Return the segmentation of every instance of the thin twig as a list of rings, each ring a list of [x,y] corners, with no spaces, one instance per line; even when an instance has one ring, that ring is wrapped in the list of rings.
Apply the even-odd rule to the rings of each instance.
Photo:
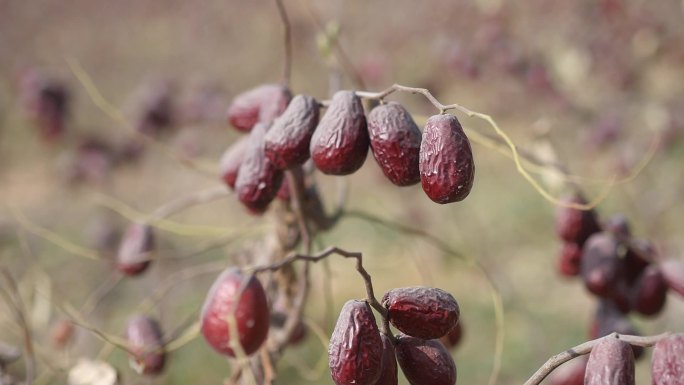
[[[165,204],[156,209],[151,215],[151,219],[154,221],[170,217],[172,215],[188,208],[208,203],[225,198],[231,195],[233,193],[222,184],[221,186],[215,186],[205,190],[197,191],[176,199]]]
[[[265,266],[259,266],[251,269],[253,274],[269,271],[276,271],[287,265],[299,260],[316,263],[332,255],[339,255],[345,258],[351,258],[356,259],[356,270],[363,278],[367,295],[366,299],[369,303],[384,319],[388,319],[388,314],[387,309],[382,306],[375,296],[372,284],[371,276],[363,266],[363,257],[361,252],[350,252],[337,247],[330,247],[314,255],[292,254],[286,258],[278,262]],[[385,330],[385,325],[383,322],[382,332],[392,339],[393,337],[387,328]]]
[[[489,124],[508,147],[512,153],[513,159],[519,174],[544,198],[555,205],[565,207],[581,210],[588,210],[593,208],[605,198],[605,196],[597,198],[593,201],[586,204],[581,204],[573,202],[567,202],[555,197],[542,186],[527,170],[522,163],[518,148],[508,135],[501,129],[493,118],[489,115],[471,110],[457,103],[445,105],[438,101],[427,88],[408,87],[399,84],[395,84],[382,91],[378,92],[356,91],[356,95],[364,99],[377,100],[382,101],[386,97],[396,92],[405,92],[413,94],[422,94],[442,115],[450,110],[457,110],[465,114],[469,117],[474,117],[483,120]],[[324,101],[320,104],[324,106],[329,105],[329,101]]]
[[[275,0],[278,8],[280,18],[283,25],[284,43],[284,58],[283,65],[282,82],[285,87],[289,86],[291,75],[292,50],[291,31],[291,26],[286,9],[282,0]]]
[[[600,342],[605,339],[612,338],[617,338],[634,346],[649,347],[653,346],[659,341],[671,335],[671,333],[668,332],[653,336],[637,336],[614,333],[608,335],[591,341],[586,342],[564,351],[548,359],[545,364],[534,373],[534,375],[527,380],[523,385],[539,385],[551,372],[564,363],[578,356],[589,354],[594,347]]]

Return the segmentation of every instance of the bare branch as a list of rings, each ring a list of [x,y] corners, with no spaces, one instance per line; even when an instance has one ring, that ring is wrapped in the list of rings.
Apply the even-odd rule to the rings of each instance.
[[[288,17],[287,12],[282,0],[276,0],[276,4],[278,8],[280,18],[283,25],[284,33],[284,58],[283,65],[282,82],[284,86],[289,86],[291,75],[292,50],[291,31],[291,25]]]
[[[253,274],[269,271],[276,271],[280,269],[284,266],[299,260],[316,263],[332,255],[339,255],[345,258],[351,258],[356,259],[356,271],[363,277],[367,295],[366,299],[369,303],[383,318],[386,321],[388,317],[387,311],[380,303],[375,296],[370,275],[363,266],[363,257],[361,252],[350,252],[337,247],[330,247],[316,254],[312,255],[292,254],[286,258],[276,263],[269,265],[256,267],[251,269]],[[387,327],[387,322],[383,322],[381,331],[391,339],[394,338]]]

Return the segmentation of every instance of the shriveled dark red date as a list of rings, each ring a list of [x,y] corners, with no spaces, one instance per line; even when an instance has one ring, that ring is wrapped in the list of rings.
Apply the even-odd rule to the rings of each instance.
[[[656,343],[653,352],[651,364],[652,385],[684,385],[684,334],[673,334]]]
[[[609,299],[600,299],[589,333],[589,338],[594,339],[606,336],[614,332],[629,335],[641,335],[633,325],[627,316],[626,312],[622,311],[616,303]],[[643,348],[638,346],[632,346],[634,356],[637,360],[643,355]]]
[[[383,352],[383,345],[373,313],[367,302],[356,300],[350,300],[343,306],[331,337],[328,351],[329,357],[329,362],[332,378],[337,385],[374,385],[381,376]]]
[[[453,349],[459,345],[463,337],[463,320],[459,320],[456,326],[439,340],[444,344],[447,349]]]
[[[578,357],[556,368],[549,377],[549,385],[583,385],[587,363],[587,357]]]
[[[601,231],[601,227],[598,221],[597,214],[593,209],[589,210],[583,210],[567,207],[560,207],[556,213],[555,227],[557,235],[563,240],[567,242],[572,242],[582,246],[587,239],[593,234]],[[566,203],[583,204],[588,202],[581,196],[576,194],[565,198],[562,201]]]
[[[151,227],[142,223],[133,223],[128,228],[120,244],[117,255],[116,262],[116,269],[129,276],[139,275],[147,269],[151,261],[154,248],[154,236]]]
[[[366,120],[361,100],[353,91],[338,91],[333,97],[327,111],[321,119],[311,139],[310,146],[311,157],[317,168],[325,174],[336,175],[348,175],[360,169],[367,156],[369,145],[369,139]]]
[[[646,267],[650,265],[652,261],[656,259],[657,253],[652,243],[646,240],[634,239],[630,241],[630,243],[624,257],[625,279],[631,285],[642,273]]]
[[[564,242],[561,249],[557,265],[558,272],[562,275],[570,277],[579,275],[580,271],[582,252],[582,248],[574,242]]]
[[[388,319],[397,329],[410,336],[425,339],[436,339],[445,335],[457,325],[460,314],[459,305],[452,295],[438,288],[420,287],[407,287],[389,290],[383,297],[381,302],[388,311]]]
[[[452,115],[445,114],[429,117],[423,132],[420,151],[419,166],[422,188],[431,200],[437,203],[443,204],[460,201],[466,198],[469,194],[473,184],[475,168],[473,155],[469,141],[456,117]]]
[[[229,123],[239,131],[248,132],[258,122],[263,122],[268,123],[284,111],[291,97],[290,90],[281,85],[273,84],[265,84],[246,91],[236,96],[231,103],[228,109],[227,115]]]
[[[231,334],[229,323],[230,317],[234,317],[238,335],[238,341],[245,354],[249,355],[255,352],[266,339],[269,328],[269,311],[266,295],[262,285],[254,276],[245,276],[239,270],[232,268],[224,271],[214,282],[207,295],[200,315],[201,331],[205,339],[213,349],[222,354],[235,357],[231,341],[235,339]]]
[[[452,385],[456,384],[457,376],[457,370],[453,359],[442,343],[437,340],[425,340],[404,335],[399,335],[396,347],[396,358],[405,376],[411,385]]]
[[[613,234],[620,239],[628,239],[631,235],[631,229],[627,217],[623,214],[614,214],[605,222],[604,227],[605,229]]]
[[[395,355],[395,349],[393,344],[388,337],[383,334],[381,334],[383,349],[382,364],[382,368],[380,376],[378,380],[374,385],[398,385],[398,372],[397,363]]]
[[[394,184],[398,186],[407,186],[415,184],[420,181],[419,163],[422,134],[408,111],[401,105],[395,102],[391,102],[373,108],[367,118],[371,149],[376,160],[386,177]]]
[[[684,296],[684,261],[680,260],[670,259],[663,261],[660,265],[660,269],[668,285],[668,287],[681,296]]]
[[[292,100],[283,114],[274,121],[273,125],[265,137],[265,154],[279,169],[287,169],[304,163],[309,157],[309,149],[311,138],[319,121],[319,108],[318,103],[314,98],[304,95],[297,95]]]
[[[249,137],[249,142],[239,169],[235,185],[235,190],[241,203],[245,205],[249,211],[256,214],[263,213],[276,196],[283,180],[284,176],[283,171],[278,169],[265,155],[264,150],[264,136],[268,128],[265,124],[258,123],[252,130]]]
[[[592,293],[601,297],[609,297],[614,294],[620,280],[623,266],[619,257],[618,252],[619,243],[612,234],[605,232],[592,235],[587,241],[583,249],[581,264],[581,274],[585,287]]]
[[[585,375],[585,385],[635,385],[635,379],[634,355],[629,344],[616,338],[604,338],[593,347],[588,360]]]
[[[231,145],[223,154],[220,161],[220,170],[222,179],[230,189],[234,189],[238,174],[239,169],[244,157],[245,153],[249,147],[249,137],[243,137]]]
[[[630,293],[630,307],[643,315],[650,316],[658,314],[663,308],[666,302],[668,287],[662,273],[657,265],[649,265],[643,272],[636,281]]]
[[[162,338],[161,328],[155,319],[145,316],[139,315],[131,317],[128,321],[126,331],[126,338],[130,348],[133,353],[130,357],[130,364],[139,374],[154,375],[161,373],[165,365],[165,353]]]

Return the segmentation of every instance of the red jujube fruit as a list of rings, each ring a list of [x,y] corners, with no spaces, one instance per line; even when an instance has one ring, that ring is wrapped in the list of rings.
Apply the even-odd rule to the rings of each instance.
[[[371,309],[366,301],[350,300],[343,306],[331,338],[328,351],[331,374],[333,381],[338,385],[375,385],[381,374],[383,353],[383,344]]]
[[[376,160],[386,177],[394,184],[398,186],[407,186],[415,184],[420,181],[419,163],[422,134],[408,111],[401,105],[395,102],[391,102],[375,107],[368,115],[367,120],[371,149]]]
[[[419,166],[422,188],[431,200],[437,203],[443,204],[460,201],[466,198],[470,192],[473,184],[475,168],[473,155],[469,141],[456,117],[452,115],[434,115],[428,119],[423,133],[420,151]]]
[[[311,157],[316,167],[325,174],[336,175],[348,175],[360,169],[367,157],[369,142],[366,119],[361,101],[353,91],[338,91],[333,97],[327,110],[321,119],[311,139],[310,146]]]
[[[231,268],[224,271],[216,280],[210,289],[203,305],[200,318],[202,334],[207,342],[219,353],[232,357],[236,355],[232,347],[231,342],[234,338],[229,327],[229,317],[234,317],[238,334],[237,338],[245,354],[249,355],[257,351],[267,337],[270,319],[267,299],[264,289],[256,277],[243,275],[239,270]]]

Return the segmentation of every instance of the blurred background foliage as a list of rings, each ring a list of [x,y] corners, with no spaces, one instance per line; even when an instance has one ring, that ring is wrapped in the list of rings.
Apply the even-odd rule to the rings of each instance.
[[[361,89],[353,80],[360,77],[368,90],[382,90],[393,83],[428,88],[442,103],[458,103],[493,116],[520,148],[542,158],[564,163],[572,173],[584,176],[583,187],[591,198],[611,188],[597,209],[604,217],[620,211],[631,219],[635,235],[655,241],[670,256],[680,257],[682,247],[682,177],[684,106],[684,6],[680,1],[607,0],[506,2],[502,0],[452,1],[290,1],[284,1],[292,22],[293,44],[292,91],[326,99],[331,85],[339,81],[342,88]],[[224,120],[225,109],[234,95],[261,83],[279,81],[282,63],[282,28],[274,1],[110,1],[0,0],[0,200],[19,209],[33,222],[84,248],[108,250],[129,220],[102,205],[102,194],[147,214],[178,196],[219,184],[218,178],[187,167],[172,152],[215,168],[222,151],[239,136]],[[500,384],[520,384],[551,355],[585,340],[595,305],[578,281],[559,278],[555,264],[560,246],[553,233],[553,208],[518,174],[512,161],[489,146],[473,143],[477,170],[474,188],[465,202],[443,206],[432,203],[418,186],[398,189],[386,180],[370,154],[362,170],[349,178],[349,207],[427,231],[484,265],[499,289],[505,306],[505,339]],[[466,263],[442,253],[426,241],[349,217],[317,241],[363,252],[379,296],[390,287],[432,285],[453,293],[460,303],[466,338],[455,353],[460,383],[485,383],[492,368],[496,330],[491,294],[481,274]],[[80,328],[66,353],[48,345],[49,327],[61,314],[51,303],[80,304],[113,273],[110,261],[84,259],[24,231],[4,206],[0,212],[0,264],[15,276],[34,320],[35,339],[49,357],[66,364],[81,356],[95,357],[103,344],[89,332]],[[90,323],[112,335],[120,335],[131,312],[172,273],[201,263],[226,260],[243,245],[260,241],[253,236],[205,254],[179,259],[217,237],[215,233],[190,236],[159,230],[159,257],[143,277],[123,280],[88,319]],[[171,354],[166,374],[149,382],[132,373],[121,350],[113,353],[110,359],[126,383],[217,384],[231,372],[228,364],[199,338]],[[366,295],[350,260],[334,259],[314,267],[314,283],[305,317],[329,335],[343,302]],[[113,155],[131,152],[131,131],[99,110],[66,62],[77,61],[107,99],[139,129],[150,106],[167,105],[173,120],[154,133],[160,145],[148,146],[135,162],[115,162]],[[177,283],[152,312],[169,333],[193,321],[215,274]],[[31,118],[25,95],[31,95],[31,78],[59,85],[67,91],[71,101],[61,136],[48,137]],[[290,349],[279,365],[279,383],[330,383],[325,346],[312,333],[304,345]],[[228,233],[249,227],[263,232],[268,219],[251,217],[233,198],[190,209],[173,217],[174,222],[222,228]],[[664,314],[655,319],[634,318],[643,334],[682,330],[683,303],[671,297]],[[436,111],[420,96],[394,95],[389,99],[402,101],[421,124]],[[0,341],[22,345],[11,311],[3,304],[0,310]],[[334,30],[356,74],[329,53],[325,36]],[[662,139],[647,167],[627,183],[609,184],[630,174],[658,136]],[[325,201],[331,207],[336,197],[336,177],[318,176]],[[560,179],[544,174],[539,180],[557,197],[565,191]],[[459,115],[464,127],[492,133],[485,123]],[[638,363],[639,384],[648,380],[648,358]],[[52,383],[65,383],[65,375],[59,371]],[[21,363],[10,368],[20,376]]]

